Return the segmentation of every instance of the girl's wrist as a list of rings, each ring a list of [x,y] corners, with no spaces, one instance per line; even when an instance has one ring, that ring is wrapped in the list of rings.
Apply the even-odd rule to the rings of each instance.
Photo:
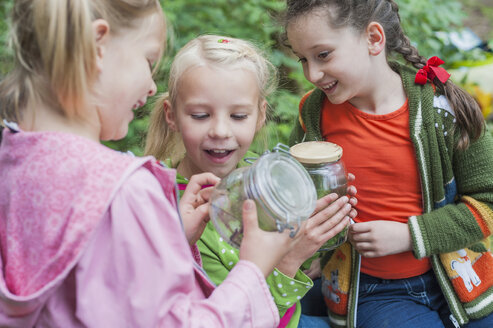
[[[278,270],[285,275],[291,278],[295,278],[294,277],[302,264],[302,262],[296,260],[288,257],[286,255],[286,257],[282,259],[278,265],[276,266],[277,270]]]

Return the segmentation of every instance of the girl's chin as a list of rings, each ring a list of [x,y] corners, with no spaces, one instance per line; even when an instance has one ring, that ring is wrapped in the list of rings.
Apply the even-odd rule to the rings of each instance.
[[[217,176],[217,177],[222,178],[226,176],[230,173],[237,167],[237,163],[232,160],[231,161],[220,164],[214,163],[203,163],[207,165],[202,166],[203,171],[206,172],[210,172]]]

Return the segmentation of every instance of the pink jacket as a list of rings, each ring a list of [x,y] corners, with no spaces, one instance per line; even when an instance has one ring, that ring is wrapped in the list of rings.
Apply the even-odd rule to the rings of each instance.
[[[261,272],[250,262],[240,261],[221,285],[215,288],[195,261],[182,229],[176,206],[174,187],[174,171],[163,169],[155,164],[153,158],[137,158],[110,150],[102,145],[77,136],[55,132],[12,132],[7,129],[4,133],[0,151],[0,296],[0,326],[19,327],[276,327],[279,316]]]

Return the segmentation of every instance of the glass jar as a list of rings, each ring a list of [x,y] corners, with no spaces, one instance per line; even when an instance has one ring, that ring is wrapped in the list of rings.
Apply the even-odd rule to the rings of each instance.
[[[337,193],[339,197],[343,196],[347,194],[347,173],[343,162],[341,159],[343,151],[341,147],[333,143],[321,141],[313,141],[296,144],[290,148],[290,154],[300,162],[305,168],[313,180],[316,190],[318,199],[326,195],[332,193]],[[348,228],[347,226],[343,231],[327,241],[319,251],[325,251],[334,249],[346,241]]]
[[[302,221],[306,220],[313,213],[316,203],[316,193],[314,185],[309,175],[302,165],[289,155],[282,153],[266,153],[258,158],[251,166],[236,169],[222,179],[211,195],[210,217],[216,229],[223,239],[233,246],[239,248],[243,237],[242,212],[243,200],[252,199],[256,202],[258,220],[260,228],[267,231],[282,231],[286,229],[291,230],[291,238],[296,234]]]

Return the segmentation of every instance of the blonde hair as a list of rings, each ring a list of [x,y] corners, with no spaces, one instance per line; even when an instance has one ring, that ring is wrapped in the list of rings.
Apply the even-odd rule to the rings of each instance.
[[[255,73],[260,94],[259,105],[277,88],[277,71],[274,65],[268,61],[260,49],[250,42],[244,40],[215,35],[204,35],[191,40],[178,52],[173,61],[168,82],[168,92],[160,95],[155,104],[151,114],[149,128],[146,141],[145,154],[152,155],[161,161],[170,158],[174,163],[181,158],[185,152],[180,135],[171,130],[166,121],[164,107],[167,100],[171,103],[172,111],[176,106],[176,102],[178,91],[177,87],[180,79],[186,71],[192,68],[201,66],[214,65],[218,67],[230,67],[247,69]]]
[[[59,111],[69,117],[83,114],[78,111],[86,105],[90,89],[97,75],[96,66],[96,46],[91,23],[98,18],[108,21],[112,33],[117,34],[125,28],[138,26],[137,20],[157,12],[163,14],[158,0],[16,0],[12,12],[11,43],[13,47],[15,64],[13,69],[0,84],[0,118],[18,122],[22,119],[23,109],[33,104],[41,103]]]

